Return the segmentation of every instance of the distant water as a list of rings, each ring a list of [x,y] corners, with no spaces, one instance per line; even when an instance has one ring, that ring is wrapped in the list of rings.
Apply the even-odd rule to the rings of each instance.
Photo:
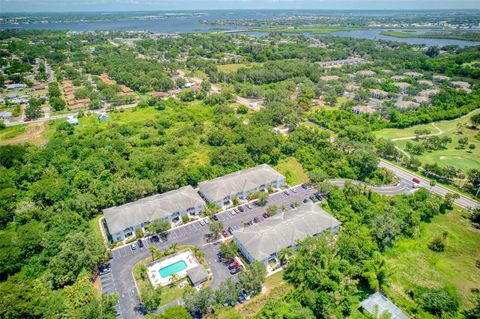
[[[134,19],[129,17],[119,20],[72,22],[44,23],[14,24],[6,24],[0,25],[0,29],[40,29],[44,30],[51,29],[57,30],[61,29],[75,31],[92,31],[96,30],[113,31],[148,31],[167,34],[183,33],[225,31],[231,30],[246,29],[245,27],[232,25],[208,25],[200,23],[200,20],[231,20],[236,19],[240,20],[247,19],[251,20],[277,18],[282,18],[290,16],[294,14],[314,14],[315,11],[300,12],[298,11],[266,11],[235,10],[229,11],[185,12],[177,15],[170,13],[160,14],[158,17],[150,19]],[[479,41],[467,41],[448,39],[412,38],[399,38],[382,35],[379,33],[386,30],[374,29],[367,30],[347,31],[332,32],[330,35],[377,40],[387,40],[401,42],[411,44],[421,44],[429,46],[436,45],[436,46],[457,45],[461,47],[480,45]],[[345,14],[344,11],[325,11],[321,14]],[[256,32],[244,32],[256,36],[261,36],[267,34]],[[369,15],[380,14],[377,12],[366,12],[362,15]],[[313,35],[305,34],[307,36]]]

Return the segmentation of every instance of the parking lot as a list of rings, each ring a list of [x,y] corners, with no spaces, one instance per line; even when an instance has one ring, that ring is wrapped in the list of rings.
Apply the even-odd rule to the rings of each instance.
[[[166,239],[153,242],[147,238],[142,240],[144,247],[132,249],[130,245],[123,246],[112,250],[112,270],[109,275],[102,279],[102,291],[106,294],[118,292],[120,297],[118,307],[119,312],[124,319],[140,318],[144,316],[138,311],[139,303],[131,271],[135,264],[149,257],[148,246],[155,245],[161,251],[166,249],[175,243],[179,246],[184,245],[198,246],[206,253],[204,257],[212,272],[213,279],[211,285],[214,288],[227,278],[235,278],[236,275],[232,276],[226,266],[216,260],[220,242],[207,243],[204,236],[211,232],[207,224],[196,221],[173,229],[167,233]],[[219,221],[223,223],[225,229],[238,229],[244,226],[244,222],[252,222],[256,216],[258,223],[264,220],[263,214],[269,205],[275,205],[279,207],[283,205],[289,209],[294,201],[302,204],[304,200],[316,193],[316,189],[297,187],[288,189],[288,192],[280,191],[269,196],[266,206],[258,206],[251,202],[250,209],[243,205],[243,212],[232,214],[230,209],[216,214]]]

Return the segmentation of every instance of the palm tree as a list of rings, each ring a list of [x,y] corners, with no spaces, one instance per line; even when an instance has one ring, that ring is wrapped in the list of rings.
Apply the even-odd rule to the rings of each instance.
[[[172,243],[171,247],[170,247],[174,254],[176,252],[177,248],[177,243],[175,242],[173,243]]]
[[[178,281],[179,278],[177,274],[172,274],[170,277],[170,285],[173,286],[176,281]]]
[[[152,257],[152,261],[153,261],[155,256],[159,253],[159,251],[157,247],[153,245],[152,245],[148,247],[149,252],[150,252]]]
[[[284,247],[286,248],[281,249],[279,253],[279,258],[282,265],[288,265],[289,259],[289,257],[291,253],[290,249],[288,247]]]
[[[370,270],[366,272],[366,277],[368,280],[370,286],[374,291],[380,292],[384,289],[387,284],[387,279],[392,273],[385,260],[381,255],[382,254],[376,253],[370,265]]]

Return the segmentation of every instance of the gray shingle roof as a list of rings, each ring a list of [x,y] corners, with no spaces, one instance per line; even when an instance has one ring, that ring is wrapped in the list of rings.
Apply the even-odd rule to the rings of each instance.
[[[210,201],[216,201],[223,200],[226,196],[233,195],[243,191],[247,191],[255,188],[261,185],[263,185],[286,178],[268,165],[264,164],[252,168],[229,174],[215,179],[199,183],[199,191]]]
[[[205,205],[205,202],[191,186],[187,186],[182,188],[164,193],[151,196],[129,203],[119,206],[108,208],[103,210],[104,215],[110,232],[112,234],[122,231],[127,228],[138,225],[158,219],[164,218],[176,212],[183,211],[201,205]]]
[[[193,283],[195,283],[208,280],[208,273],[204,266],[200,265],[186,271],[188,276],[192,282]]]
[[[340,222],[317,205],[313,203],[308,203],[287,211],[283,213],[279,213],[257,224],[234,231],[233,235],[251,255],[251,256],[260,261],[266,259],[272,254],[279,251],[283,248],[294,245],[296,241],[305,239],[306,237],[321,233],[325,230],[338,226]]]
[[[376,292],[368,297],[368,298],[361,302],[361,306],[367,311],[378,318],[385,312],[389,312],[391,315],[391,319],[408,319],[408,317],[396,306],[387,298],[379,292]]]

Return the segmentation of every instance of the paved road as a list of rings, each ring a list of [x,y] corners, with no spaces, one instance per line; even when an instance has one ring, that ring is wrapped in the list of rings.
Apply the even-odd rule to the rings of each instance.
[[[203,226],[197,221],[174,229],[168,232],[167,240],[157,243],[151,243],[144,239],[145,247],[141,249],[132,250],[130,246],[124,246],[112,250],[111,270],[111,274],[101,279],[103,291],[105,294],[117,292],[120,298],[117,308],[122,318],[126,319],[143,318],[143,315],[138,311],[139,307],[139,303],[132,272],[134,265],[150,256],[147,246],[151,245],[155,245],[161,250],[165,250],[174,243],[178,245],[190,245],[199,247],[205,252],[205,259],[212,271],[213,277],[211,286],[215,288],[224,280],[230,276],[226,267],[220,263],[216,261],[216,255],[218,251],[219,245],[212,243],[207,244],[204,239],[204,235],[210,232],[207,225]],[[259,218],[261,223],[263,219],[262,215],[265,211],[265,207],[261,207],[251,204],[251,210],[245,207],[245,211],[241,213],[233,215],[230,210],[225,211],[218,214],[219,220],[223,223],[225,228],[231,227],[237,229],[243,227],[243,222],[251,220],[255,217]],[[310,188],[306,190],[298,186],[290,190],[288,196],[283,192],[279,192],[271,195],[266,206],[274,204],[278,206],[283,205],[288,206],[295,201],[301,202],[305,199],[316,193],[315,189]]]
[[[357,181],[344,179],[333,179],[328,181],[329,183],[343,188],[348,180],[349,181],[357,185],[364,185],[369,188],[373,191],[380,194],[389,196],[403,194],[412,194],[416,190],[413,186],[413,182],[401,178],[399,183],[395,185],[378,186],[374,186],[369,184]]]
[[[480,207],[480,203],[477,201],[453,190],[451,190],[440,185],[438,185],[431,187],[430,182],[426,179],[418,175],[416,175],[400,167],[391,164],[385,161],[381,160],[379,166],[387,169],[393,172],[399,178],[407,183],[410,182],[410,185],[413,178],[417,178],[421,181],[419,185],[430,191],[439,195],[443,197],[449,193],[455,193],[459,194],[459,198],[455,200],[455,204],[461,207],[466,209],[471,208],[476,208]]]

